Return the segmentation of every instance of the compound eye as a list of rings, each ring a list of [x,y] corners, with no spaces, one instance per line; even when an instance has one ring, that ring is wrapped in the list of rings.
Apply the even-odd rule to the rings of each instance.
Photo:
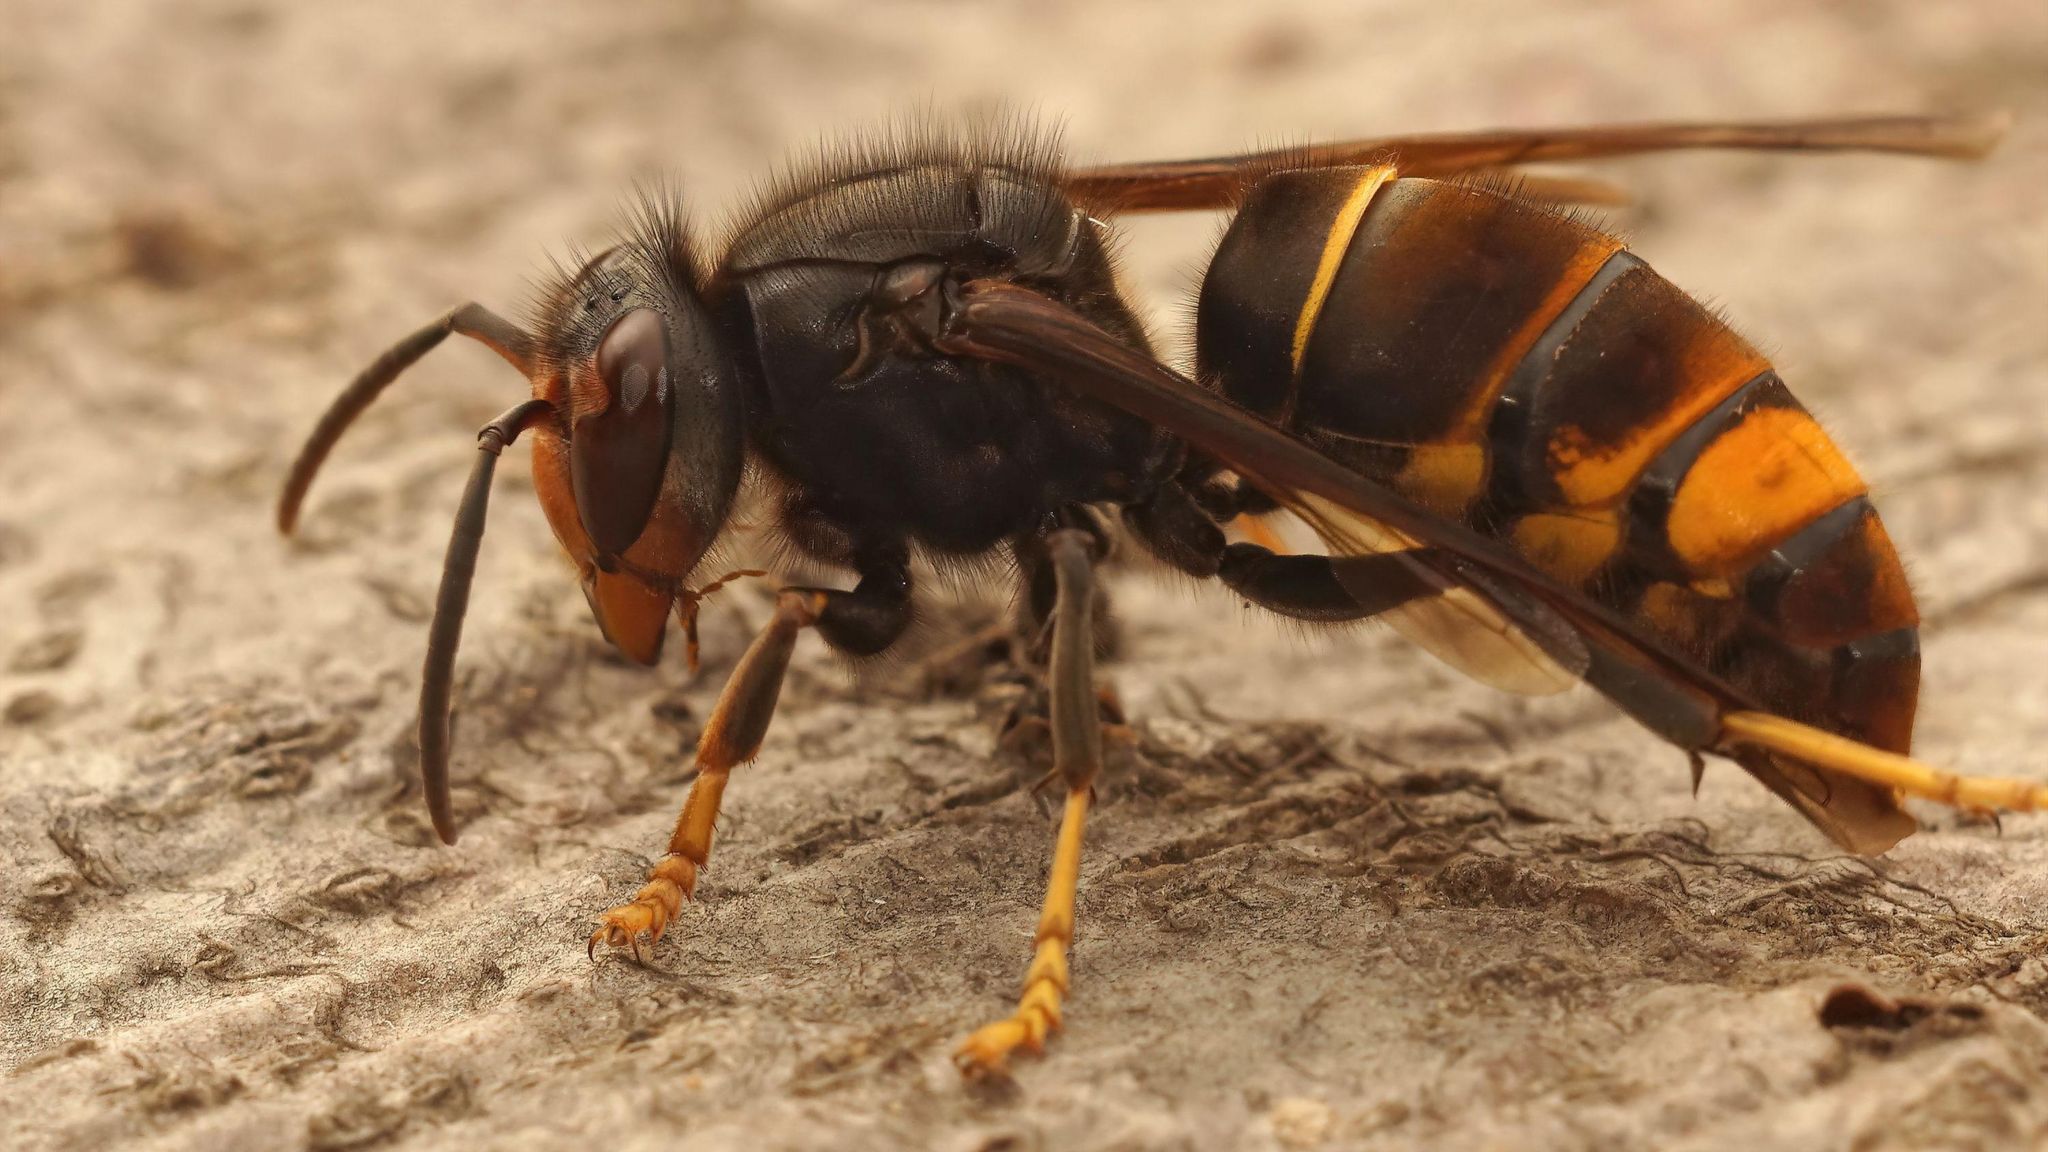
[[[595,366],[604,390],[604,407],[576,418],[570,436],[571,473],[578,514],[601,559],[623,553],[644,531],[659,495],[666,469],[672,431],[673,390],[668,327],[662,312],[645,308],[631,311],[615,321],[600,340]]]

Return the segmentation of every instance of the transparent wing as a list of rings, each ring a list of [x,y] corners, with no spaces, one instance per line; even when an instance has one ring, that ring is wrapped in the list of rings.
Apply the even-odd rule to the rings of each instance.
[[[1420,542],[1374,520],[1315,496],[1292,492],[1282,501],[1322,539],[1332,555],[1361,555],[1409,552],[1438,576],[1439,593],[1395,607],[1379,616],[1401,635],[1460,672],[1502,690],[1525,695],[1546,695],[1565,691],[1582,679],[1588,660],[1586,649],[1574,630],[1560,619],[1538,615],[1548,626],[1537,636],[1526,621],[1542,609],[1532,604],[1520,613],[1523,623],[1512,621],[1495,602],[1503,590],[1475,588],[1476,573],[1441,570],[1451,563],[1424,548]]]

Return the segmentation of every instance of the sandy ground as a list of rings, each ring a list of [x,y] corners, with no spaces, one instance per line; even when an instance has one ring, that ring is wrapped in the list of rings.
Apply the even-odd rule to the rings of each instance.
[[[1872,477],[1928,613],[1922,750],[1982,770],[2048,775],[2048,453],[2048,6],[2011,3],[1274,5],[825,3],[320,5],[0,2],[0,1097],[0,1143],[18,1148],[729,1147],[1155,1148],[1474,1147],[1841,1149],[2006,1146],[2048,1130],[2048,821],[1926,814],[1927,830],[1877,863],[1842,858],[1735,769],[1714,767],[1695,801],[1682,760],[1582,693],[1535,703],[1490,694],[1376,632],[1312,641],[1139,571],[1118,580],[1127,656],[1115,674],[1139,723],[1089,835],[1069,1032],[1008,1089],[962,1089],[945,1056],[962,1033],[1007,1008],[1026,958],[1051,828],[995,746],[990,692],[927,699],[847,678],[807,640],[764,757],[736,777],[705,895],[644,967],[583,956],[593,915],[634,888],[683,794],[691,739],[765,601],[742,593],[707,614],[705,669],[632,670],[604,651],[516,466],[503,478],[466,647],[456,797],[469,831],[457,850],[432,845],[411,780],[410,734],[425,616],[473,430],[522,388],[487,352],[453,346],[419,368],[345,444],[293,544],[272,535],[267,506],[291,450],[336,386],[393,338],[467,297],[515,308],[545,252],[601,240],[634,177],[676,172],[709,223],[784,152],[927,97],[946,107],[1010,99],[1065,118],[1077,157],[1161,156],[1348,133],[1530,122],[2008,105],[2023,118],[2006,151],[1977,168],[1866,159],[1677,158],[1610,166],[1642,199],[1619,219],[1648,258],[1754,333]],[[1130,281],[1169,336],[1216,222],[1183,218],[1130,229]],[[1818,1008],[1847,979],[1915,1003],[1831,1026]]]

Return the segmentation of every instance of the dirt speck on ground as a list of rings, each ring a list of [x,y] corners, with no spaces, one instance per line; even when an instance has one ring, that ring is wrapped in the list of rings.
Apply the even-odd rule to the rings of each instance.
[[[1022,103],[1064,120],[1078,159],[1155,157],[1370,132],[1542,122],[2007,106],[2021,117],[2007,148],[1977,167],[1866,158],[1680,157],[1607,166],[1640,200],[1615,218],[1647,258],[1756,336],[1869,475],[1929,618],[1920,745],[1931,757],[1995,773],[2048,774],[2048,212],[2048,10],[2036,3],[1098,4],[286,4],[9,1],[0,11],[0,1141],[17,1148],[679,1147],[1892,1149],[2014,1146],[2048,1131],[2048,818],[1989,821],[1927,810],[1925,830],[1882,861],[1844,859],[1736,769],[1714,765],[1695,799],[1684,761],[1582,693],[1534,703],[1490,694],[1376,631],[1311,640],[1136,568],[1115,581],[1125,657],[1113,672],[1136,723],[1088,836],[1068,1031],[1007,1090],[962,1088],[946,1059],[958,1037],[1009,1006],[1027,956],[1052,827],[995,741],[987,692],[923,696],[848,677],[807,640],[763,757],[736,775],[704,894],[644,966],[583,955],[593,917],[636,887],[685,790],[690,742],[766,601],[742,590],[706,612],[704,670],[628,668],[601,645],[517,467],[504,469],[463,654],[456,798],[462,845],[435,846],[410,775],[422,627],[475,430],[522,387],[486,351],[450,345],[397,386],[338,452],[293,543],[272,534],[268,505],[291,450],[338,385],[397,336],[466,298],[514,309],[549,251],[602,242],[635,178],[674,173],[708,228],[784,153],[907,107]],[[1214,220],[1139,221],[1123,250],[1130,283],[1165,342],[1184,341],[1186,299]],[[933,616],[965,628],[982,608],[941,597]]]

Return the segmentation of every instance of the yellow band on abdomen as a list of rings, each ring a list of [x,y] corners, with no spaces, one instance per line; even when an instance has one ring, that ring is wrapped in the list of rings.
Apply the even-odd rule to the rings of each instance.
[[[1380,187],[1396,177],[1394,167],[1382,165],[1363,170],[1350,194],[1338,212],[1330,228],[1316,272],[1298,317],[1293,339],[1291,364],[1293,376],[1299,380],[1307,346],[1340,267],[1367,207]]]

